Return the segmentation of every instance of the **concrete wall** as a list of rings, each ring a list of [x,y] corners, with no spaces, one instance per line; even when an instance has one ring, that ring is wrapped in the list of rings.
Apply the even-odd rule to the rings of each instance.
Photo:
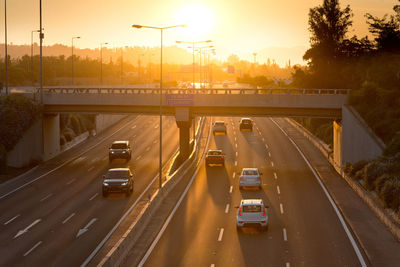
[[[8,152],[7,159],[7,165],[13,167],[17,168],[29,165],[32,159],[42,160],[42,121],[38,121],[27,131],[21,139],[12,150]]]
[[[109,127],[116,123],[127,116],[128,115],[123,115],[105,114],[100,114],[95,116],[95,127],[96,133],[99,133],[103,131]]]
[[[43,143],[44,141],[43,150],[43,160],[45,161],[50,159],[56,156],[60,153],[60,119],[59,114],[44,114],[42,119],[43,123]]]
[[[378,138],[367,125],[357,112],[351,107],[345,104],[342,109],[342,127],[341,160],[341,166],[343,167],[345,163],[349,163],[353,164],[362,160],[371,160],[382,155],[385,146],[381,139]]]
[[[339,166],[339,168],[341,168],[342,160],[342,126],[341,122],[335,121],[333,123],[333,161],[335,165],[335,166]]]

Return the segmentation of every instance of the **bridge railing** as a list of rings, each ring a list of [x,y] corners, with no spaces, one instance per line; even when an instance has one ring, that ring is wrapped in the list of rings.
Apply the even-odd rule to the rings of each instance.
[[[350,89],[292,89],[277,88],[255,89],[236,89],[231,88],[205,89],[191,89],[169,88],[163,88],[163,94],[269,94],[292,95],[347,95],[350,93]],[[56,87],[53,88],[47,87],[43,89],[43,93],[66,94],[138,94],[159,94],[159,88],[108,88],[90,87],[86,88]],[[36,88],[35,92],[36,94],[40,93],[40,88]]]

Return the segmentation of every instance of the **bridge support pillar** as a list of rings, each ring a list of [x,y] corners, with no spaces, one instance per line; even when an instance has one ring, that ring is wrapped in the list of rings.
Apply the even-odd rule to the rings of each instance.
[[[43,160],[51,159],[60,153],[60,123],[59,114],[44,114],[42,120],[42,132],[43,152],[42,156]]]
[[[180,159],[182,162],[188,158],[190,154],[190,130],[191,124],[190,113],[189,108],[176,108],[175,113],[176,122],[179,129],[179,135],[180,133],[179,139]]]

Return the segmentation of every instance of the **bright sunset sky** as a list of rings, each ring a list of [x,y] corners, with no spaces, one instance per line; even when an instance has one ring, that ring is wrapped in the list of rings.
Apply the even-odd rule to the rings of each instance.
[[[108,42],[110,47],[131,46],[159,46],[160,38],[159,31],[148,29],[132,29],[131,24],[139,24],[151,26],[169,26],[177,24],[194,22],[198,34],[193,34],[192,28],[166,30],[164,36],[164,45],[173,45],[177,39],[186,41],[211,39],[215,42],[218,58],[223,59],[233,53],[238,54],[241,58],[252,59],[251,54],[268,47],[301,47],[305,50],[309,46],[308,17],[309,8],[322,4],[322,0],[207,0],[200,1],[179,0],[43,0],[43,26],[45,30],[45,45],[59,43],[70,45],[72,36],[81,36],[80,40],[74,41],[77,48],[92,48],[99,47],[100,42]],[[8,42],[16,44],[30,44],[31,30],[39,29],[39,0],[7,0],[8,20]],[[364,14],[368,12],[377,16],[381,16],[386,13],[393,14],[392,7],[399,1],[395,0],[341,0],[342,8],[349,3],[355,15],[352,35],[365,36],[367,32]],[[4,43],[4,2],[1,0],[0,39]],[[258,62],[266,61],[266,57],[259,56]],[[279,59],[282,55],[275,55]],[[35,41],[39,42],[36,35]]]

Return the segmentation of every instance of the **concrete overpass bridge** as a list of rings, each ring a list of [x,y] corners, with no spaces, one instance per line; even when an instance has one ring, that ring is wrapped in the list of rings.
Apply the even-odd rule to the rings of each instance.
[[[347,104],[348,95],[351,90],[343,89],[225,89],[163,89],[162,102],[162,113],[166,115],[175,116],[177,124],[180,130],[180,152],[185,158],[189,153],[189,138],[192,118],[196,116],[266,116],[293,117],[309,117],[330,118],[340,122],[344,115],[343,107]],[[58,88],[45,88],[43,92],[43,100],[45,116],[43,127],[44,133],[44,142],[49,144],[43,146],[51,150],[58,145],[59,135],[54,137],[53,134],[57,126],[59,113],[74,113],[78,112],[96,114],[100,113],[123,114],[135,113],[146,114],[160,114],[160,90],[156,88],[71,88],[56,87]],[[354,146],[349,138],[353,138],[355,134],[351,131],[353,120],[343,120],[349,125],[335,124],[334,133],[334,146],[335,160],[341,167],[345,161],[353,163],[366,157],[365,144],[361,143]],[[355,149],[360,149],[361,153],[350,153]],[[33,94],[36,99],[40,97],[38,91]],[[349,159],[346,155],[352,155]]]

